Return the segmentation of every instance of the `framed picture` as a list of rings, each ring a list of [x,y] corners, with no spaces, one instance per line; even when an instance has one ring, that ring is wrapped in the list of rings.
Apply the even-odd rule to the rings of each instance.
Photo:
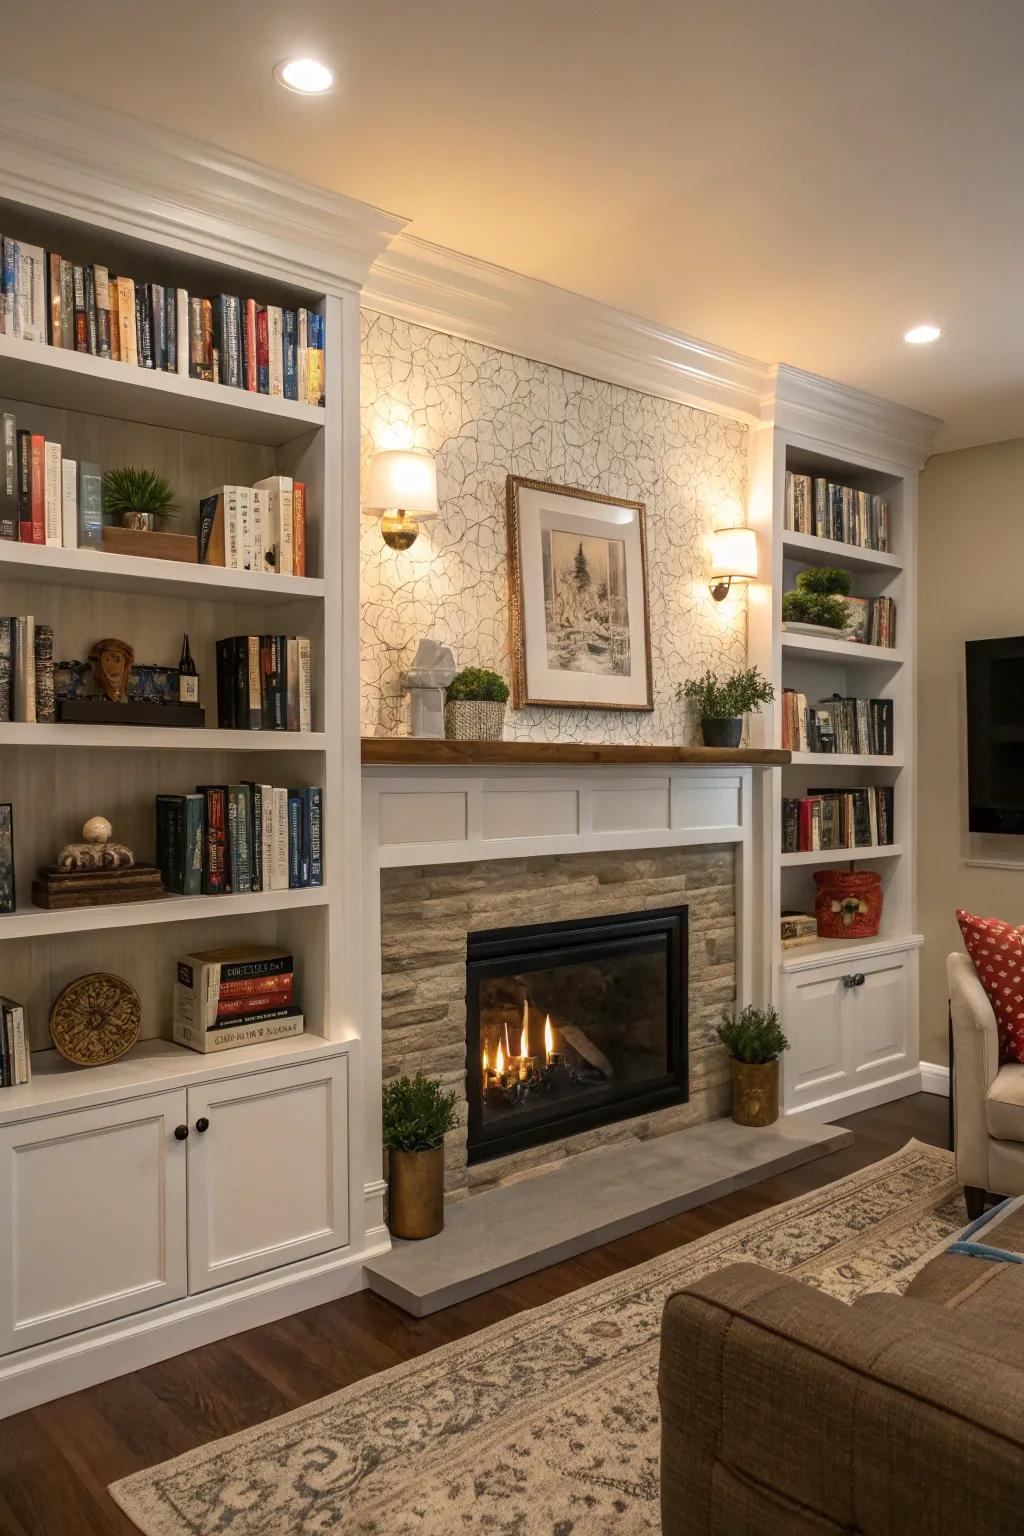
[[[645,509],[643,503],[619,500],[584,490],[509,475],[506,482],[514,708],[535,705],[625,710],[653,710],[645,535]]]

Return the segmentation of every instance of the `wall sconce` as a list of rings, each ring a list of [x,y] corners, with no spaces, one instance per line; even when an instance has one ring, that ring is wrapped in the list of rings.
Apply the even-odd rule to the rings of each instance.
[[[724,600],[730,591],[733,581],[748,581],[756,579],[758,574],[757,544],[755,530],[741,526],[716,529],[711,536],[712,556],[709,587],[712,598],[717,602]]]
[[[420,450],[404,449],[379,451],[371,459],[368,494],[364,510],[371,515],[381,511],[380,527],[384,542],[391,549],[402,551],[409,549],[417,538],[422,521],[436,517],[439,511],[434,460],[430,454]]]

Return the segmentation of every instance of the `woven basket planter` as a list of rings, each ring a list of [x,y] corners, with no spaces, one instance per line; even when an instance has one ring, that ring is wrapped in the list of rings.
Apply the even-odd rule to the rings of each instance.
[[[498,741],[502,740],[506,706],[504,702],[467,700],[455,700],[445,704],[445,735],[448,740]]]
[[[870,871],[823,870],[813,873],[816,886],[815,913],[819,936],[854,940],[878,936],[883,903],[880,874]]]

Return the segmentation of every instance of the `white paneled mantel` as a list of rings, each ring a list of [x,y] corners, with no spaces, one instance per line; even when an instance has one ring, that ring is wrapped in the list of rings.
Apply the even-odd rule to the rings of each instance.
[[[381,996],[381,870],[532,857],[733,844],[736,849],[736,946],[738,999],[742,1003],[761,996],[767,965],[756,907],[762,845],[759,829],[761,776],[788,753],[697,749],[589,748],[570,745],[417,743],[407,738],[400,742],[369,740],[363,742],[364,1007],[363,1012],[366,1229],[378,1235],[384,1223],[379,1124],[372,1124],[379,1095]]]

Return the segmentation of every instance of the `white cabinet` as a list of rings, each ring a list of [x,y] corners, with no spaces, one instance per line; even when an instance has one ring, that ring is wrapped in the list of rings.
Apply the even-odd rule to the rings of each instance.
[[[335,1058],[197,1086],[188,1090],[190,1133],[188,1145],[189,1209],[189,1289],[194,1293],[342,1246],[348,1241],[348,1179],[345,1135],[348,1086],[347,1058]]]
[[[916,951],[897,952],[847,961],[843,956],[828,964],[795,969],[785,974],[783,989],[783,1025],[791,1044],[783,1060],[783,1106],[786,1112],[822,1107],[918,1068],[912,1052],[916,978]]]
[[[186,1122],[186,1091],[181,1089],[95,1108],[30,1120],[0,1128],[0,1231],[10,1236],[0,1249],[0,1351],[7,1352],[177,1299],[186,1294],[186,1141],[175,1139],[174,1131]]]
[[[0,1356],[191,1296],[346,1246],[349,1241],[348,1136],[349,1055],[341,1051],[295,1064],[231,1074],[224,1067],[189,1085],[60,1113],[43,1113],[0,1125]]]

